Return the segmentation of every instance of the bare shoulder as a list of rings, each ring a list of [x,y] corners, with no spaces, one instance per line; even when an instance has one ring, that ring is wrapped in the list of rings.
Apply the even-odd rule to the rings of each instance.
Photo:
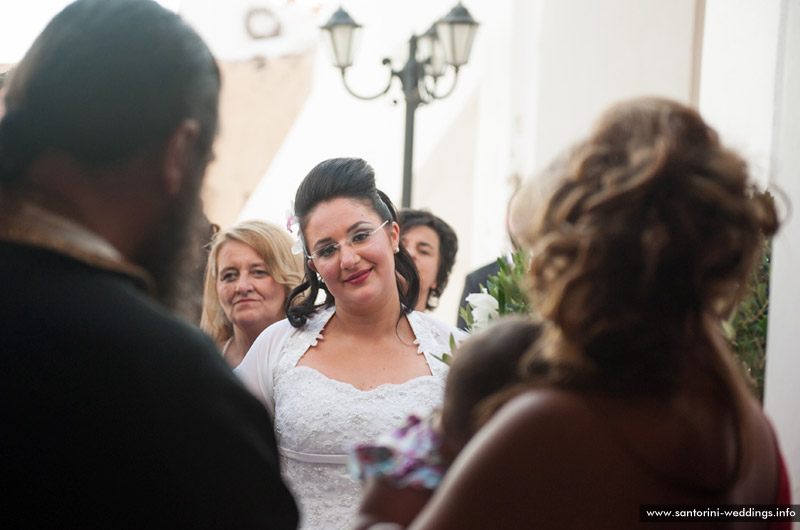
[[[529,528],[531,521],[537,521],[537,527],[546,528],[570,527],[581,522],[575,519],[574,501],[601,489],[604,470],[614,465],[616,458],[609,454],[614,445],[602,432],[601,420],[592,411],[583,395],[555,389],[528,390],[506,404],[476,435],[457,458],[441,485],[412,528],[462,529],[473,528]]]
[[[592,415],[591,408],[587,406],[587,397],[583,394],[567,390],[555,388],[539,388],[529,390],[520,394],[508,403],[498,414],[499,419],[506,416],[538,422],[563,421],[563,415],[576,416]]]
[[[558,389],[531,389],[511,400],[477,433],[454,462],[436,493],[411,527],[415,530],[429,529],[528,528],[640,528],[639,506],[645,504],[697,502],[695,486],[722,487],[712,497],[721,502],[773,502],[775,481],[773,456],[767,445],[772,442],[762,416],[752,409],[755,444],[744,447],[743,470],[733,484],[723,485],[730,474],[729,445],[718,442],[727,439],[696,429],[690,413],[659,412],[673,401],[662,399],[621,400]],[[708,465],[702,461],[715,459],[721,464]],[[703,411],[692,418],[708,417]]]
[[[474,460],[478,462],[493,462],[497,465],[506,465],[514,469],[537,469],[540,477],[544,472],[560,476],[585,469],[589,460],[606,455],[613,444],[608,438],[603,421],[591,407],[586,396],[578,393],[549,388],[529,390],[516,397],[497,411],[490,421],[478,432],[464,450],[456,462],[456,466],[467,463],[474,453],[481,453]]]
[[[514,433],[513,438],[525,445],[534,438],[539,446],[551,439],[563,448],[565,435],[579,435],[585,432],[597,432],[601,420],[591,406],[587,395],[560,389],[545,388],[529,390],[519,395],[502,407],[478,434],[475,439],[486,438],[511,443],[503,434]]]

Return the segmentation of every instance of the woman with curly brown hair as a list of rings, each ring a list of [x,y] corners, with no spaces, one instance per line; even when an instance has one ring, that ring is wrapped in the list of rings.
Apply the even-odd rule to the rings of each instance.
[[[546,204],[524,233],[533,255],[528,277],[535,308],[545,321],[546,333],[521,364],[527,377],[525,387],[492,416],[456,460],[431,500],[410,527],[414,529],[525,528],[648,528],[640,514],[641,505],[789,504],[788,481],[776,439],[757,401],[752,397],[721,335],[719,323],[735,305],[758,255],[762,236],[772,236],[779,226],[772,200],[752,189],[744,160],[721,145],[715,132],[690,108],[662,99],[638,99],[614,106],[603,115],[593,131],[556,169],[558,180]],[[771,528],[769,519],[737,523],[736,528]],[[731,524],[709,517],[702,528],[727,528]],[[683,523],[669,521],[659,527],[674,528]]]

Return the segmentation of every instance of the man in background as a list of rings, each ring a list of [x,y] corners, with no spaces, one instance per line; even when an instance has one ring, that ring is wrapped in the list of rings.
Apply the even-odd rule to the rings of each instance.
[[[0,132],[0,274],[4,279],[0,304],[0,456],[2,460],[0,521],[8,528],[296,528],[297,507],[280,478],[275,440],[268,412],[236,381],[209,339],[168,310],[181,300],[194,263],[186,260],[200,212],[199,191],[216,132],[220,78],[214,59],[198,35],[174,14],[150,0],[78,0],[51,21],[7,81]]]

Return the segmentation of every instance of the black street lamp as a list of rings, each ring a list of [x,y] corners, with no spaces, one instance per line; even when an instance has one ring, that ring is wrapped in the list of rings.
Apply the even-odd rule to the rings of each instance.
[[[369,100],[378,98],[388,92],[395,77],[400,79],[405,97],[406,107],[402,207],[409,207],[411,198],[414,119],[416,107],[449,96],[453,91],[457,81],[459,68],[468,62],[474,37],[478,24],[460,2],[447,14],[439,20],[423,35],[412,35],[409,40],[408,59],[401,70],[392,70],[390,58],[384,58],[382,63],[390,68],[390,77],[385,89],[373,96],[363,96],[356,93],[347,85],[345,70],[352,65],[355,52],[354,42],[356,33],[362,26],[358,24],[340,7],[322,27],[328,38],[333,57],[333,64],[341,70],[343,83],[348,92],[359,99]],[[448,66],[453,68],[454,74],[452,86],[445,93],[437,93],[436,87],[438,79],[444,74]]]

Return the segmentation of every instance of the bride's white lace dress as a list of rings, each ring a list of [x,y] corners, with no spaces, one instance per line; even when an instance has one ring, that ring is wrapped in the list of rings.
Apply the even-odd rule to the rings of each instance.
[[[305,352],[322,338],[323,328],[336,309],[332,308],[320,312],[311,318],[303,328],[293,329],[287,321],[276,323],[261,335],[236,371],[248,387],[273,410],[283,475],[300,506],[302,530],[343,529],[351,527],[360,496],[360,484],[346,471],[347,454],[355,444],[369,441],[399,425],[412,413],[425,415],[441,404],[447,367],[438,357],[450,352],[449,339],[451,333],[460,340],[464,333],[422,313],[413,312],[407,316],[421,353],[425,356],[432,375],[419,377],[400,384],[385,384],[368,391],[361,391],[349,384],[328,378],[312,368],[296,365]]]

